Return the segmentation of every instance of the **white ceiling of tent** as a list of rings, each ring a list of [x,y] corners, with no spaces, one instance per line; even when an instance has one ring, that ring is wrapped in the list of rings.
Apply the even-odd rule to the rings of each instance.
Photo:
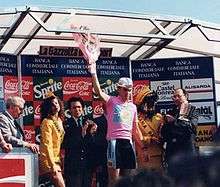
[[[33,7],[22,7],[4,10],[0,10],[0,52],[14,54],[38,54],[40,46],[76,46],[72,37],[72,32],[84,32],[86,31],[70,29],[71,24],[78,26],[85,26],[90,29],[91,33],[98,34],[101,40],[101,47],[108,47],[113,48],[113,56],[126,56],[132,59],[166,58],[175,57],[204,56],[213,56],[215,63],[215,72],[216,84],[220,78],[220,45],[220,25],[208,23],[181,17],[170,16],[164,17],[135,13],[81,9],[49,9]]]

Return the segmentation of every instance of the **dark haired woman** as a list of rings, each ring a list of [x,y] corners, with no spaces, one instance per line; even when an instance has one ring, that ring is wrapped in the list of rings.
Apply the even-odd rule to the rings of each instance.
[[[146,168],[160,170],[162,169],[162,157],[163,149],[161,141],[160,131],[163,124],[163,116],[160,114],[155,112],[155,105],[158,99],[156,92],[152,91],[147,87],[145,87],[135,98],[135,104],[137,105],[138,113],[138,118],[139,122],[138,124],[141,132],[143,136],[143,141],[136,144],[137,157],[138,165],[139,168]]]
[[[63,179],[61,167],[60,150],[61,144],[63,140],[64,135],[63,122],[62,124],[64,115],[63,108],[61,101],[54,95],[51,93],[49,93],[47,98],[44,101],[41,106],[41,134],[40,151],[40,155],[39,159],[40,163],[40,175],[43,175],[48,177],[55,186],[56,187],[65,187],[64,179]]]

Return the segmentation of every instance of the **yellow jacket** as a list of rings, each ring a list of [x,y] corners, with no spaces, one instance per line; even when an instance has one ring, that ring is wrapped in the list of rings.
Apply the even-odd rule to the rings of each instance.
[[[46,118],[42,121],[41,128],[41,133],[40,152],[39,160],[40,162],[40,174],[48,173],[49,172],[53,172],[57,170],[61,170],[60,150],[62,141],[63,141],[64,131],[61,119],[59,118],[55,120],[54,120]]]
[[[140,115],[138,116],[139,122],[138,124],[141,132],[143,136],[143,142],[141,145],[137,144],[136,149],[137,155],[137,159],[139,167],[143,167],[148,168],[159,170],[161,168],[162,160],[162,153],[163,149],[162,145],[160,141],[160,131],[163,124],[163,118],[161,114],[157,113],[157,115],[156,113],[150,121],[150,119],[146,119],[142,116]]]

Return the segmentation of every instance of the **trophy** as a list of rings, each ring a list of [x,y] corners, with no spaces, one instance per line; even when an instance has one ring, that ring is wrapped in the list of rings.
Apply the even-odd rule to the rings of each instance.
[[[78,30],[85,31],[85,33],[72,33],[73,37],[75,41],[78,45],[78,46],[81,50],[84,56],[84,57],[88,63],[89,64],[95,63],[97,60],[100,54],[100,41],[97,35],[92,34],[89,32],[89,28],[85,26],[80,26]],[[71,25],[71,29],[77,29],[77,27],[73,25]]]

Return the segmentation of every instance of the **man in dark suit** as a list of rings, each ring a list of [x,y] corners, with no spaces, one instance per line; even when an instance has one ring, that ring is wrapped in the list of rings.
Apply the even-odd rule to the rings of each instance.
[[[165,160],[167,164],[168,162],[168,170],[169,168],[169,162],[175,157],[184,154],[192,154],[196,153],[195,140],[196,130],[198,119],[198,111],[197,111],[195,106],[194,106],[188,102],[188,94],[185,89],[177,88],[179,89],[175,89],[172,98],[173,102],[174,100],[175,107],[165,115],[165,123],[161,129],[161,133],[163,138],[166,143],[165,156]]]
[[[104,114],[102,114],[102,115],[95,118],[94,117],[94,122],[93,124],[88,126],[87,131],[85,138],[85,142],[87,153],[87,164],[88,172],[90,172],[91,179],[93,174],[96,174],[96,185],[100,187],[107,187],[108,185],[108,178],[107,157],[107,142],[106,138],[107,130],[107,121]]]
[[[39,153],[39,149],[38,145],[29,143],[25,141],[25,138],[24,133],[21,127],[16,120],[22,115],[25,101],[24,100],[23,98],[16,96],[12,96],[14,97],[9,97],[6,102],[6,111],[2,113],[0,113],[0,129],[3,136],[6,142],[11,144],[14,147],[26,147],[30,149],[33,153]]]
[[[83,115],[84,102],[83,101],[80,97],[73,97],[68,100],[68,108],[71,114],[71,118],[68,118],[64,124],[65,131],[64,144],[65,151],[64,166],[64,173],[66,184],[67,187],[90,187],[91,185],[91,180],[90,172],[88,172],[87,167],[87,155],[86,157],[87,152],[85,144],[85,137],[88,126],[91,122],[91,120],[90,120]]]

